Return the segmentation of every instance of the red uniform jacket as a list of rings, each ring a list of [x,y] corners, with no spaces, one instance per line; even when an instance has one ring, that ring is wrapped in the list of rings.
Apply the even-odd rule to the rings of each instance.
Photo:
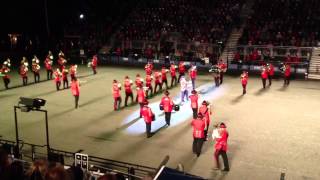
[[[193,137],[196,138],[203,138],[205,137],[204,132],[205,126],[205,122],[203,120],[199,119],[194,119],[191,124],[193,127]]]
[[[67,80],[68,72],[67,71],[63,71],[62,75],[62,79],[65,80]]]
[[[167,75],[167,70],[163,68],[161,71],[161,74],[162,80],[166,80],[167,78],[166,73]]]
[[[203,116],[203,119],[205,123],[206,126],[209,126],[210,122],[210,118],[209,109],[206,105],[201,105],[199,109],[199,114],[200,112]]]
[[[221,133],[221,137],[216,140],[215,147],[216,150],[220,150],[227,151],[228,149],[227,141],[228,139],[228,133],[226,129],[222,129]]]
[[[164,110],[164,112],[171,112],[173,108],[174,104],[170,97],[166,96],[162,98],[160,104],[161,105],[163,106]]]
[[[20,68],[20,72],[19,72],[21,77],[27,77],[28,68],[27,68],[23,65],[21,65]]]
[[[145,122],[147,123],[151,123],[153,119],[154,114],[153,113],[151,110],[151,108],[146,105],[144,105],[142,109],[142,115],[143,117]]]
[[[152,73],[152,68],[150,64],[146,64],[145,67],[146,76],[147,75],[151,75]]]
[[[1,70],[1,72],[4,76],[2,77],[5,79],[9,79],[10,77],[8,74],[8,72],[11,70],[7,67],[3,67]]]
[[[124,86],[126,94],[127,93],[132,93],[132,88],[131,90],[132,82],[130,79],[125,79]]]
[[[51,62],[52,62],[49,57],[47,57],[44,62],[46,70],[52,70],[52,66]]]
[[[261,76],[263,79],[267,79],[268,78],[268,74],[267,70],[262,70],[261,75]]]
[[[146,86],[149,87],[151,86],[153,78],[151,75],[147,75],[146,78]]]
[[[135,83],[136,85],[136,87],[142,87],[143,86],[143,82],[141,77],[136,77]]]
[[[80,91],[79,82],[77,81],[72,81],[71,84],[71,90],[73,95],[75,96],[79,96],[80,95]]]
[[[63,66],[65,63],[64,57],[63,59],[61,56],[58,60],[58,64],[61,66]]]
[[[32,67],[32,71],[36,73],[39,73],[40,69],[39,70],[38,64],[33,64]]]
[[[137,91],[138,103],[143,103],[145,100],[145,93],[143,89],[141,88],[140,87]]]
[[[248,81],[248,75],[247,74],[245,75],[241,75],[241,81],[242,85],[246,85]]]
[[[161,78],[160,80],[161,76],[161,73],[159,72],[155,72],[155,83],[158,84],[156,83],[161,83]]]
[[[92,63],[92,67],[96,67],[98,62],[98,59],[96,55],[94,57],[93,55]]]
[[[198,95],[197,94],[193,94],[189,96],[189,97],[191,101],[191,108],[196,109],[194,108],[198,109]]]
[[[192,68],[190,71],[189,75],[191,79],[196,79],[197,75],[197,70]]]
[[[180,75],[181,74],[185,73],[185,67],[183,63],[184,62],[180,62],[178,67],[179,71]]]
[[[113,93],[113,97],[116,98],[120,97],[120,89],[122,88],[119,87],[119,83],[113,83],[113,88],[112,86]]]
[[[289,77],[291,73],[291,69],[290,66],[286,66],[286,68],[284,74],[286,77]]]
[[[170,73],[172,77],[176,76],[176,69],[174,64],[173,63],[170,67]]]
[[[268,70],[268,74],[269,76],[273,76],[274,74],[274,66],[270,64]]]
[[[61,80],[60,76],[60,72],[56,71],[54,73],[54,78],[55,76],[54,81],[56,82],[60,82]]]

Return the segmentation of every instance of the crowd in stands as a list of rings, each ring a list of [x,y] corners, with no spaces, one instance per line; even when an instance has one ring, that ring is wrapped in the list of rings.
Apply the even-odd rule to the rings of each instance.
[[[24,162],[20,160],[15,160],[11,158],[3,148],[0,148],[0,179],[3,180],[89,180],[93,179],[102,180],[125,180],[125,176],[119,173],[108,172],[102,175],[94,175],[87,171],[85,171],[78,166],[72,166],[67,169],[60,163],[53,162],[49,162],[46,160],[35,160],[26,171]],[[149,177],[145,177],[145,180],[148,180]]]
[[[317,46],[320,39],[319,31],[320,31],[319,17],[320,11],[320,1],[316,0],[294,0],[296,1],[288,0],[256,0],[252,9],[254,12],[248,20],[242,37],[239,41],[239,44],[248,45],[268,45],[268,44],[276,46],[303,46],[301,47]]]
[[[120,28],[120,32],[117,33],[117,38],[124,40],[141,40],[158,41],[170,33],[178,33],[182,35],[181,40],[190,42],[215,43],[221,41],[225,42],[231,30],[232,24],[239,24],[239,14],[243,1],[229,0],[150,0],[140,5],[128,18],[125,24]]]

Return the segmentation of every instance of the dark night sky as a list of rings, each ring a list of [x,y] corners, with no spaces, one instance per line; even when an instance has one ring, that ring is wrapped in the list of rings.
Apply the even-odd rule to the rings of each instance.
[[[6,34],[10,32],[27,33],[46,33],[45,18],[44,0],[11,0],[7,2],[5,6],[1,6],[0,11],[1,19],[1,33]],[[83,2],[85,0],[47,0],[48,6],[48,12],[50,28],[53,32],[56,31],[61,31],[64,24],[70,21],[70,18],[76,18],[81,10],[81,6],[84,7]]]

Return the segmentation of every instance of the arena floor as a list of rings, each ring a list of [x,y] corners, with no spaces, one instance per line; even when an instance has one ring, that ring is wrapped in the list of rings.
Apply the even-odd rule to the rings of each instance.
[[[227,173],[214,170],[213,151],[213,144],[211,140],[205,143],[199,158],[194,155],[191,149],[192,143],[191,110],[188,104],[184,105],[180,111],[172,115],[172,126],[163,128],[164,116],[159,113],[156,121],[152,127],[156,134],[149,139],[145,138],[143,120],[137,118],[138,104],[113,112],[113,100],[111,94],[111,83],[114,78],[123,81],[125,74],[133,78],[137,72],[144,75],[142,68],[114,67],[99,67],[97,75],[93,76],[91,70],[80,66],[79,71],[81,85],[80,100],[80,109],[74,109],[74,100],[69,89],[56,92],[54,81],[45,81],[40,83],[8,90],[3,90],[3,82],[0,83],[0,135],[5,139],[15,140],[13,105],[17,104],[21,96],[42,98],[47,100],[46,108],[49,113],[49,121],[50,143],[52,148],[75,152],[80,149],[90,155],[140,164],[153,167],[157,167],[166,155],[170,155],[169,166],[174,168],[181,162],[187,172],[210,179],[243,180],[261,180],[280,179],[280,174],[285,172],[285,179],[295,180],[302,179],[312,180],[320,179],[320,139],[320,110],[320,82],[299,80],[292,81],[289,87],[285,88],[282,86],[283,80],[274,81],[271,87],[263,90],[260,79],[254,76],[249,79],[248,90],[246,96],[241,96],[242,91],[239,78],[232,76],[226,76],[224,84],[217,89],[211,87],[212,79],[210,75],[200,75],[197,83],[205,98],[209,99],[213,106],[213,122],[225,122],[229,131],[229,161],[231,170]],[[20,139],[30,143],[45,145],[45,123],[42,115],[35,112],[29,113],[18,112]],[[158,103],[162,95],[158,95],[149,101],[158,113]],[[16,86],[22,83],[18,75],[13,75],[10,86]],[[176,87],[170,90],[172,96],[178,95],[180,89]],[[45,77],[44,71],[41,78]]]

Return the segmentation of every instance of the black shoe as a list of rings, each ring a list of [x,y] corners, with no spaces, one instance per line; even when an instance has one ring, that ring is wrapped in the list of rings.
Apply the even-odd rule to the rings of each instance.
[[[225,171],[228,172],[229,170],[229,168],[225,168],[221,171]]]
[[[201,156],[200,155],[200,153],[197,153],[197,157]]]

